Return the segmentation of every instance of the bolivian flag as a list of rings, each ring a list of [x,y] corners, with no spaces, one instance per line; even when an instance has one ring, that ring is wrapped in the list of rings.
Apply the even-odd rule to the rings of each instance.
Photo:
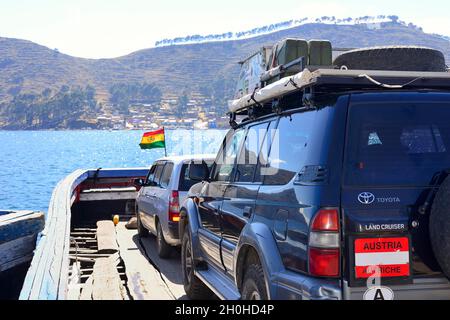
[[[141,138],[140,148],[143,149],[164,148],[165,148],[165,136],[164,129],[160,129],[158,130],[144,133],[142,139]]]

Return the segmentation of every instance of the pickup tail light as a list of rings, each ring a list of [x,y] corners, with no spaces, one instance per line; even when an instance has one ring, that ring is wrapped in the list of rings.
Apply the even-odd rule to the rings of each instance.
[[[179,222],[180,218],[180,210],[179,199],[179,195],[178,191],[172,191],[169,198],[169,213],[168,211],[169,217],[169,221],[175,222]]]
[[[310,274],[314,276],[325,277],[338,277],[340,274],[340,250],[339,213],[338,209],[321,209],[316,214],[311,224],[311,230],[309,238],[309,252],[308,250],[309,270]]]

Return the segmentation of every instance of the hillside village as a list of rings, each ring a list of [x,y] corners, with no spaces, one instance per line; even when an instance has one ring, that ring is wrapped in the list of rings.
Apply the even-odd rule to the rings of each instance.
[[[73,57],[26,40],[0,38],[0,130],[99,129],[121,130],[126,129],[148,129],[164,126],[170,128],[220,128],[228,126],[228,101],[233,98],[239,71],[238,63],[263,46],[272,45],[283,38],[325,39],[330,40],[334,48],[356,48],[387,45],[410,45],[425,46],[442,51],[448,63],[450,59],[450,41],[448,37],[425,33],[419,26],[401,21],[396,15],[337,20],[329,16],[318,19],[304,19],[267,26],[232,35],[213,35],[204,37],[190,36],[184,38],[164,40],[155,47],[138,51],[125,56],[111,59],[86,59]]]
[[[162,98],[159,104],[146,103],[134,104],[130,105],[129,110],[129,114],[125,115],[117,111],[113,106],[108,104],[103,107],[104,113],[100,115],[94,115],[84,118],[85,122],[91,124],[98,129],[128,130],[141,129],[155,129],[160,127],[164,127],[170,129],[180,128],[193,129],[222,128],[228,126],[228,117],[224,114],[217,113],[210,98],[198,93],[191,96],[186,105],[187,107],[181,118],[175,113],[178,103],[178,97],[175,95],[169,95]]]

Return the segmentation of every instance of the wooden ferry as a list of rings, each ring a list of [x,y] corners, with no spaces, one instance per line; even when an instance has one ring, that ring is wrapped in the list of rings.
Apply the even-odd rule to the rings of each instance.
[[[184,294],[179,268],[179,258],[175,257],[171,260],[163,261],[156,257],[153,238],[139,240],[136,230],[128,230],[124,223],[134,216],[135,198],[139,187],[135,186],[135,179],[145,178],[149,169],[137,168],[131,169],[77,170],[58,183],[52,194],[47,217],[47,223],[43,232],[24,282],[19,299],[44,300],[101,300],[178,299],[183,298]],[[117,215],[121,221],[116,226],[112,219]]]
[[[0,288],[3,288],[0,292],[0,299],[12,299],[17,298],[21,286],[21,282],[33,256],[33,252],[36,246],[36,243],[39,232],[44,228],[45,221],[44,213],[31,211],[10,211],[2,210],[0,213]]]

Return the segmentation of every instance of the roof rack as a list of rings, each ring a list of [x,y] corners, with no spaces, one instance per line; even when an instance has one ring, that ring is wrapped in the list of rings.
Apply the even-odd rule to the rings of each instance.
[[[372,87],[380,89],[431,89],[450,90],[450,72],[426,72],[404,71],[364,70],[356,70],[330,69],[319,67],[318,69],[308,68],[292,76],[286,77],[242,97],[238,99],[230,101],[229,106],[230,114],[238,114],[245,113],[250,109],[253,113],[255,109],[264,108],[264,105],[296,91],[303,90],[317,86],[325,86],[325,85],[345,87],[347,91],[353,89]]]

